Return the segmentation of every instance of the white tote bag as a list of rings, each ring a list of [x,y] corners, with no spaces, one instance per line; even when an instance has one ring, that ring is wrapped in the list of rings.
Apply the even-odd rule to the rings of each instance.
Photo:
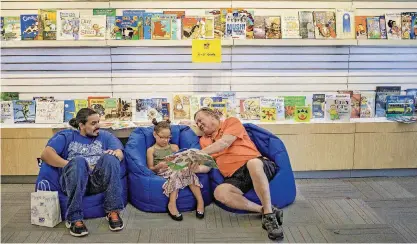
[[[37,192],[31,192],[31,224],[48,227],[54,227],[62,221],[58,193],[57,191],[51,191],[49,182],[47,180],[43,180],[38,183],[37,188]]]

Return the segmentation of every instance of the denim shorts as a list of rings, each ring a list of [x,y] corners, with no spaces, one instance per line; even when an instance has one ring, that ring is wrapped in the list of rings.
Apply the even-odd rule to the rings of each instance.
[[[247,193],[249,190],[253,189],[253,184],[246,162],[243,166],[233,173],[233,175],[229,177],[225,177],[224,183],[227,183],[232,185],[236,187],[242,191],[243,193]],[[276,163],[272,161],[265,157],[259,156],[261,157],[257,157],[262,161],[264,165],[263,164],[264,171],[267,177],[269,182],[272,180],[279,170],[279,169]]]

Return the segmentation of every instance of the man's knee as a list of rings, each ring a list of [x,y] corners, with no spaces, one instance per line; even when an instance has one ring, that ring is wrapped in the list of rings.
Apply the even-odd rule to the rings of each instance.
[[[247,167],[250,172],[253,171],[254,171],[258,170],[263,169],[264,164],[263,164],[262,160],[259,159],[259,158],[255,158],[250,160],[247,162]]]
[[[121,163],[119,159],[115,156],[110,154],[104,154],[101,156],[102,166],[102,167],[115,168],[120,168],[120,163]]]
[[[88,169],[88,163],[85,158],[81,156],[78,156],[72,159],[68,162],[67,168],[71,169],[71,171],[81,172],[86,171],[87,173]]]
[[[230,201],[231,200],[230,195],[233,191],[233,186],[229,184],[220,184],[215,188],[214,195],[215,199],[220,202],[227,205]]]

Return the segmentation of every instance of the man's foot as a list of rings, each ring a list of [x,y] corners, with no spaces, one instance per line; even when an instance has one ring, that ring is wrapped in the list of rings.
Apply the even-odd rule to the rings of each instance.
[[[271,213],[269,214],[263,214],[262,217],[262,228],[263,228],[267,231],[268,235],[268,236],[271,240],[275,240],[279,238],[283,238],[283,229],[282,227],[278,225],[277,219],[275,213]]]
[[[109,229],[112,231],[119,231],[123,229],[124,228],[124,224],[118,212],[114,211],[112,211],[106,215],[106,219],[108,220],[109,224]]]
[[[71,223],[67,221],[65,223],[66,226],[69,230],[71,235],[76,237],[80,237],[88,235],[88,230],[86,226],[83,222],[84,221],[76,221],[75,223]]]
[[[274,214],[275,212],[277,220],[279,225],[281,226],[283,223],[283,210],[282,210],[275,206],[272,206],[272,210]]]

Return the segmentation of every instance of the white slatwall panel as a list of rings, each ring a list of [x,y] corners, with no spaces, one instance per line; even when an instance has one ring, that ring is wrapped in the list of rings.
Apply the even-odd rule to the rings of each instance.
[[[222,64],[197,64],[191,62],[191,47],[151,47],[53,48],[22,48],[2,49],[1,64],[1,91],[16,91],[21,93],[21,98],[26,99],[35,96],[54,96],[59,99],[74,98],[84,98],[90,95],[105,95],[128,98],[159,97],[165,96],[170,98],[173,92],[188,94],[211,94],[217,91],[236,91],[238,97],[308,94],[322,92],[332,92],[344,89],[349,89],[366,91],[374,90],[377,85],[401,85],[403,89],[417,87],[417,47],[333,46],[223,46]],[[273,15],[292,12],[296,10],[326,10],[338,8],[355,8],[357,14],[376,15],[387,12],[417,11],[417,2],[413,0],[400,0],[396,2],[381,0],[377,2],[360,0],[294,1],[163,1],[119,1],[23,0],[7,0],[1,2],[1,16],[36,13],[38,8],[51,8],[78,9],[85,13],[90,13],[92,8],[114,7],[120,15],[123,9],[143,9],[158,11],[163,9],[186,10],[187,15],[204,14],[204,9],[239,7],[255,10],[255,15]]]

